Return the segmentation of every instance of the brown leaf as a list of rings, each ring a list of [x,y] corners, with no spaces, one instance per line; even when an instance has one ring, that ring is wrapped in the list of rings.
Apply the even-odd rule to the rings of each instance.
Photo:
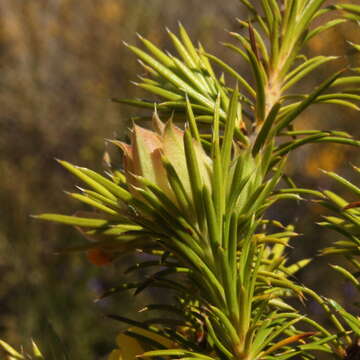
[[[360,206],[360,201],[355,201],[357,202],[352,202],[348,204],[348,205],[343,208],[343,210],[345,210],[355,208],[359,208]]]

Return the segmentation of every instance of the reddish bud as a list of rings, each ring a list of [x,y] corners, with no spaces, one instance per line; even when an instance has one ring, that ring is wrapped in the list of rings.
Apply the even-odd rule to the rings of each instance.
[[[107,253],[103,250],[99,248],[95,248],[91,249],[86,252],[86,256],[89,262],[97,266],[104,266],[108,265],[112,263],[113,257],[109,254]]]

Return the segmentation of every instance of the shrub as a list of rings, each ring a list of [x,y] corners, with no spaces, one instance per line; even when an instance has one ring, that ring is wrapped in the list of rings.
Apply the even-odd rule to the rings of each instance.
[[[359,355],[360,320],[336,302],[299,283],[293,275],[309,263],[308,258],[289,264],[286,251],[290,240],[297,235],[294,226],[270,218],[268,209],[279,201],[311,198],[332,211],[335,215],[326,216],[320,224],[340,233],[344,238],[322,251],[323,255],[334,253],[344,255],[353,267],[332,266],[359,290],[360,284],[357,278],[360,268],[358,260],[360,237],[359,187],[332,172],[326,173],[354,194],[355,200],[349,202],[332,192],[298,187],[286,174],[287,155],[303,145],[314,143],[336,143],[358,147],[360,142],[344,131],[311,129],[297,130],[294,123],[309,107],[317,103],[336,104],[357,110],[359,69],[344,69],[334,73],[309,92],[300,94],[294,92],[304,77],[336,57],[323,55],[307,58],[303,53],[304,45],[315,36],[343,22],[360,19],[360,6],[338,2],[327,6],[325,0],[262,0],[255,4],[242,0],[250,15],[249,21],[238,20],[243,32],[231,34],[238,44],[224,44],[240,56],[252,74],[252,80],[191,41],[184,27],[179,25],[179,36],[168,32],[178,54],[174,56],[158,48],[148,40],[139,36],[143,48],[126,44],[137,56],[147,75],[136,85],[157,96],[156,100],[122,99],[118,102],[150,110],[151,114],[137,120],[143,123],[150,119],[152,129],[133,124],[130,144],[116,140],[109,141],[122,150],[123,166],[103,174],[59,160],[62,165],[87,186],[69,195],[93,208],[92,212],[73,215],[43,214],[36,218],[75,226],[84,234],[85,244],[65,251],[86,251],[90,261],[97,265],[105,265],[128,253],[140,253],[130,271],[155,270],[151,276],[136,282],[124,283],[103,295],[108,296],[126,289],[134,289],[136,294],[146,289],[159,288],[171,294],[171,301],[148,304],[143,310],[157,315],[143,321],[136,321],[121,315],[109,316],[130,326],[118,339],[119,349],[110,354],[110,359],[156,358],[161,359],[241,359],[246,360],[302,358],[311,359],[323,352],[328,358],[357,359]],[[327,315],[332,325],[322,324],[301,313],[301,304],[310,299],[316,301]],[[234,85],[216,72],[213,64],[235,81]],[[360,45],[350,44],[357,51]],[[318,22],[324,15],[327,21]]]

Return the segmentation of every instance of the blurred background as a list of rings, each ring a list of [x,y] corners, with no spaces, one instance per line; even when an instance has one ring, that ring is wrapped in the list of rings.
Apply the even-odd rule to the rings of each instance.
[[[55,162],[54,157],[101,171],[103,155],[106,150],[103,138],[124,137],[130,116],[138,115],[136,110],[110,102],[110,97],[129,98],[143,94],[130,83],[141,70],[133,56],[121,42],[137,43],[136,32],[140,33],[161,47],[172,50],[164,27],[175,31],[179,19],[195,40],[200,40],[207,50],[239,68],[240,61],[228,50],[224,51],[219,42],[229,40],[226,30],[238,30],[234,16],[243,16],[243,10],[236,1],[173,0],[169,2],[158,0],[86,0],[39,0],[35,1],[3,0],[0,4],[0,280],[0,338],[14,345],[27,344],[30,337],[40,341],[48,353],[55,353],[58,348],[65,348],[70,359],[102,359],[114,346],[114,341],[119,325],[104,317],[107,312],[126,313],[140,308],[142,299],[134,303],[129,294],[123,293],[109,300],[95,303],[94,299],[105,289],[121,282],[124,278],[123,270],[129,259],[125,259],[105,268],[98,268],[91,264],[81,255],[62,256],[54,255],[55,249],[76,243],[80,236],[75,230],[32,220],[29,215],[46,212],[74,213],[80,206],[64,194],[62,190],[73,190],[74,179]],[[319,168],[335,171],[351,179],[350,162],[359,165],[359,151],[348,147],[325,144],[321,146],[308,146],[291,157],[288,171],[300,185],[334,189],[334,184],[319,172]],[[315,216],[320,220],[320,208],[310,203],[283,203],[273,215],[286,223],[297,220],[297,231],[303,235],[292,243],[291,258],[314,257],[320,247],[325,246],[336,236],[324,231],[308,220]],[[345,40],[357,42],[360,36],[358,28],[351,24],[338,27],[311,41],[306,52],[339,55],[339,60],[308,77],[302,84],[302,90],[320,82],[330,72],[340,68],[348,61],[353,66],[360,66],[359,56],[352,52]],[[306,112],[297,123],[298,128],[342,129],[358,137],[360,128],[359,116],[356,112],[336,106],[322,106]],[[323,277],[329,271],[327,265],[330,260],[318,259],[299,275],[301,281],[317,288],[319,292],[341,299],[346,294],[343,283],[334,288],[324,284]]]

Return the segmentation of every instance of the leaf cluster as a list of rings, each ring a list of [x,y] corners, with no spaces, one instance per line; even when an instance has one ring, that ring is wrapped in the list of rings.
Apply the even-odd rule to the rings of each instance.
[[[250,21],[239,21],[241,32],[230,34],[238,43],[225,45],[241,57],[253,75],[252,81],[215,56],[206,52],[201,44],[195,47],[183,26],[179,25],[179,36],[168,31],[178,55],[174,56],[160,49],[148,40],[139,36],[144,49],[126,44],[137,56],[141,65],[147,72],[136,85],[156,96],[158,100],[115,100],[130,105],[156,110],[151,117],[154,132],[133,125],[131,144],[113,141],[124,152],[123,169],[113,169],[104,175],[63,161],[58,162],[85,184],[77,192],[68,195],[95,209],[93,213],[79,213],[73,216],[43,213],[36,218],[76,226],[87,239],[85,245],[70,248],[66,251],[94,251],[99,263],[110,262],[127,252],[140,252],[142,260],[130,267],[129,272],[154,269],[153,274],[140,282],[124,283],[106,292],[102,297],[133,288],[136,295],[147,288],[161,288],[173,293],[173,303],[149,304],[143,311],[171,314],[158,316],[142,322],[115,315],[110,317],[130,325],[125,334],[144,344],[145,352],[138,357],[165,359],[286,359],[298,356],[304,359],[315,358],[311,351],[321,351],[337,356],[346,354],[346,346],[351,340],[337,314],[341,314],[354,333],[358,334],[358,321],[339,306],[298,283],[293,275],[308,263],[308,259],[289,265],[286,255],[289,240],[297,235],[293,228],[267,218],[265,210],[282,199],[302,200],[301,195],[317,195],[322,203],[338,213],[338,217],[326,217],[322,225],[333,228],[345,235],[349,240],[337,243],[323,252],[345,252],[356,265],[359,223],[357,205],[350,205],[331,192],[299,188],[285,173],[287,154],[305,144],[328,142],[359,146],[359,141],[343,131],[295,130],[294,123],[308,107],[318,103],[333,103],[359,110],[356,104],[360,99],[356,88],[360,81],[357,68],[350,77],[342,70],[332,75],[306,94],[293,93],[295,87],[304,77],[335,58],[328,56],[305,57],[302,50],[308,41],[322,32],[358,15],[358,6],[342,5],[325,6],[326,0],[260,0],[258,8],[246,0],[241,0],[250,13]],[[333,333],[289,305],[287,300],[292,297],[304,302],[305,294],[318,301],[333,322],[337,331]],[[360,190],[336,174],[329,175],[357,194]],[[311,26],[324,15],[334,12],[334,18],[320,25]],[[231,77],[236,86],[229,85],[224,74],[218,75],[214,65]],[[356,278],[344,269],[337,267],[344,274],[359,286]],[[165,124],[159,118],[170,118]]]

